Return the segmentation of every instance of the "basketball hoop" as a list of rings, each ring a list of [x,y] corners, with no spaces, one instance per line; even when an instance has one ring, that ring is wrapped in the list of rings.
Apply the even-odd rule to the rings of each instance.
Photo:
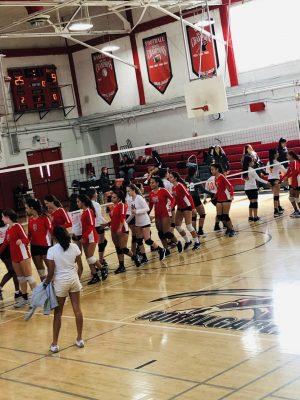
[[[191,109],[193,111],[198,110],[202,110],[204,112],[208,112],[209,110],[209,109],[208,105],[203,105],[205,106],[195,107]]]

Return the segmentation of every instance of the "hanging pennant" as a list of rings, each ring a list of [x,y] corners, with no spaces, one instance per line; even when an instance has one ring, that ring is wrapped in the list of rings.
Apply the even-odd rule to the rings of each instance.
[[[206,76],[210,76],[214,75],[219,67],[219,60],[216,40],[214,40],[214,44],[213,46],[212,38],[205,35],[189,26],[187,26],[187,36],[190,54],[193,73],[199,77]],[[203,28],[208,32],[210,32],[210,26]],[[212,24],[212,34],[215,35],[214,28]],[[213,52],[213,47],[215,50],[215,58]],[[201,67],[200,64],[200,58],[201,60]],[[201,46],[201,52],[199,51]]]
[[[114,61],[113,59],[103,54],[99,53],[92,53],[92,59],[94,70],[97,91],[99,96],[110,105],[111,105],[114,98],[118,90],[118,86],[115,72]]]
[[[147,67],[149,81],[160,93],[164,94],[173,76],[172,73],[171,65],[168,46],[166,33],[162,33],[154,36],[143,39],[143,43]]]

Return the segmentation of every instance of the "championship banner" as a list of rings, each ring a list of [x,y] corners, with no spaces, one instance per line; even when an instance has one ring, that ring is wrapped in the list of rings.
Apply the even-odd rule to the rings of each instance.
[[[114,61],[112,58],[108,57],[103,54],[99,53],[92,53],[92,59],[95,77],[97,90],[99,96],[110,105],[112,102],[118,90],[118,86],[115,72]]]
[[[214,39],[214,46],[211,38],[205,35],[189,26],[187,26],[187,36],[190,54],[193,73],[199,77],[204,76],[210,76],[214,74],[219,66],[219,60],[216,41]],[[210,26],[203,28],[210,33]],[[213,35],[215,34],[214,28],[215,27],[211,26]],[[215,49],[215,59],[213,52],[213,46]],[[200,54],[200,45],[201,47],[201,57]],[[201,67],[200,64],[200,57],[201,59]]]
[[[143,44],[144,48],[147,67],[149,81],[157,90],[163,94],[166,90],[173,76],[172,73],[171,65],[168,46],[166,33],[162,33],[148,38],[143,39]]]

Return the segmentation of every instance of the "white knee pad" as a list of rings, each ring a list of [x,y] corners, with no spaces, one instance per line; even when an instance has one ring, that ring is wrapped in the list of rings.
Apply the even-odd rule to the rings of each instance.
[[[26,278],[23,276],[18,276],[17,278],[20,284],[21,284],[26,282]]]
[[[176,226],[176,230],[180,233],[183,233],[184,231],[184,229],[180,226]]]
[[[295,202],[296,199],[293,197],[289,196],[290,203],[291,201],[292,203]]]
[[[192,224],[187,224],[186,226],[188,231],[191,232],[195,231],[195,230]]]
[[[46,275],[45,270],[46,269],[41,269],[37,270],[38,274],[40,277],[44,277]]]
[[[32,275],[30,276],[25,277],[25,281],[30,285],[35,283],[36,282],[33,276]]]
[[[94,256],[87,258],[87,261],[89,265],[93,265],[96,264],[97,260],[95,256]]]

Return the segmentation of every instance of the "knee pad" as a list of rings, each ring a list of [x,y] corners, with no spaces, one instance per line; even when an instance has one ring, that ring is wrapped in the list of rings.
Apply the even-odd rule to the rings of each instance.
[[[118,247],[115,247],[117,255],[123,254],[122,251],[122,249]]]
[[[222,222],[223,220],[223,215],[217,215],[217,217],[216,217],[219,222]]]
[[[274,201],[279,201],[279,194],[278,196],[274,196]]]
[[[19,283],[22,284],[22,283],[26,283],[26,277],[22,276],[18,276],[17,278]]]
[[[130,250],[126,247],[122,249],[122,253],[125,255],[129,255],[128,254]]]
[[[145,243],[150,246],[152,246],[154,242],[153,241],[153,240],[149,238],[149,239],[146,240]]]
[[[176,226],[176,225],[173,221],[171,224],[171,228],[175,228]]]
[[[137,242],[136,240],[138,246],[142,246],[143,244],[143,238],[137,238]]]
[[[252,209],[253,208],[254,209],[258,209],[258,202],[252,203],[253,205]]]
[[[104,252],[105,248],[107,243],[103,242],[104,243],[99,243],[98,246],[98,251],[101,252],[99,253]]]
[[[206,214],[200,214],[200,219],[204,219],[206,216]]]
[[[291,196],[289,196],[290,203],[291,201],[292,203],[296,201],[296,198],[295,198]]]
[[[195,231],[194,226],[193,228],[192,224],[187,224],[186,227],[189,232],[191,232]]]
[[[166,239],[166,238],[165,234],[161,231],[158,231],[158,235],[160,240],[162,240]]]
[[[197,221],[197,216],[192,216],[192,221]]]
[[[222,217],[223,217],[223,221],[228,222],[230,221],[230,218],[228,214],[223,214]]]
[[[183,233],[184,231],[184,229],[180,226],[176,226],[176,230],[180,233]]]
[[[133,235],[132,238],[132,243],[136,243],[137,241],[137,237]]]
[[[96,264],[97,260],[95,256],[94,256],[87,258],[87,262],[89,265],[93,265]]]
[[[167,232],[163,235],[165,235],[165,238],[170,240],[174,238],[174,234],[171,232]]]
[[[25,281],[28,282],[29,285],[34,284],[36,282],[33,276],[31,275],[32,276],[25,277]]]
[[[37,269],[38,274],[40,277],[44,277],[46,275],[45,272],[45,267],[44,269],[40,270],[42,269],[38,270]]]

